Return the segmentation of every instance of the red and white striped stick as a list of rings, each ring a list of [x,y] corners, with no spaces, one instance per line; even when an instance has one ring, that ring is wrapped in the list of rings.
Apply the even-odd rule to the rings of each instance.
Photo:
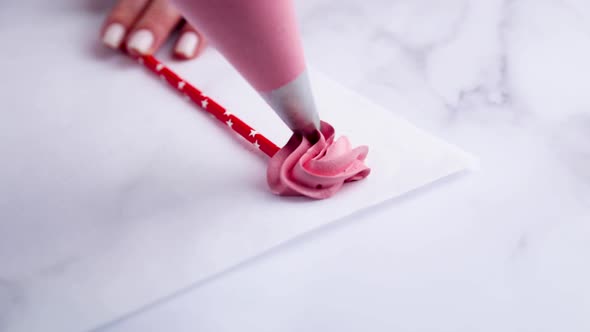
[[[276,145],[223,107],[165,66],[157,59],[153,56],[149,55],[145,55],[137,58],[139,63],[142,64],[151,71],[167,82],[174,88],[189,98],[201,108],[211,114],[217,119],[222,122],[249,142],[271,157],[281,149]]]

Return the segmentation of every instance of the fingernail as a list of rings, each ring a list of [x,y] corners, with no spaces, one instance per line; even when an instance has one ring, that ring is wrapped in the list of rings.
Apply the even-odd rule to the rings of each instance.
[[[147,54],[151,48],[154,41],[154,36],[152,32],[146,29],[140,29],[133,33],[129,40],[127,45],[128,49],[133,50],[141,54]]]
[[[118,49],[120,46],[124,38],[126,29],[122,24],[118,23],[111,23],[105,31],[102,39],[104,44],[114,49]]]
[[[181,37],[176,45],[175,52],[188,58],[192,57],[195,53],[199,42],[199,38],[197,34],[193,32],[185,32]]]

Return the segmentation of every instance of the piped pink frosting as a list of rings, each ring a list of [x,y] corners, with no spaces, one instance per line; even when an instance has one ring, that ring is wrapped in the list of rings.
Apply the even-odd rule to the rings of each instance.
[[[334,140],[335,132],[334,128],[326,122],[322,122],[320,131],[321,135],[319,141],[315,144],[298,134],[294,134],[285,146],[271,158],[267,172],[267,180],[271,190],[275,194],[287,196],[301,195],[316,199],[322,199],[329,198],[341,189],[344,183],[363,179],[369,175],[371,169],[365,165],[364,161],[368,153],[368,146],[352,147],[348,139],[344,136]]]

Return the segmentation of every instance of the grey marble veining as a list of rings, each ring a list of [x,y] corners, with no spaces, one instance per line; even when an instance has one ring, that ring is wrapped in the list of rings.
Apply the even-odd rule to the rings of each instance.
[[[395,111],[481,154],[485,170],[503,167],[507,169],[506,179],[512,179],[526,165],[532,184],[549,188],[556,184],[560,191],[552,195],[576,196],[575,210],[564,210],[564,214],[585,215],[589,212],[587,187],[590,170],[582,165],[588,165],[590,98],[586,92],[590,77],[589,48],[590,25],[586,19],[590,17],[590,5],[582,1],[455,0],[451,1],[350,1],[335,3],[331,1],[300,1],[301,20],[310,61],[339,79],[348,86],[369,96],[387,107],[390,96],[405,96],[416,108]],[[531,190],[530,194],[519,196],[519,201],[528,202],[538,199],[544,193]],[[481,175],[482,184],[492,180],[484,171]],[[537,163],[528,163],[532,158],[538,158]],[[494,197],[481,197],[489,202]]]

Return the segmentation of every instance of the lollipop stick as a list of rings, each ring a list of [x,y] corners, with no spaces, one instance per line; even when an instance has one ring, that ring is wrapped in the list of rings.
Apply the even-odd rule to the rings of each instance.
[[[279,147],[238,118],[212,99],[204,94],[199,90],[164,65],[155,57],[150,55],[146,55],[137,58],[139,63],[142,64],[151,71],[159,76],[177,90],[182,93],[195,103],[202,109],[213,115],[215,118],[224,123],[231,129],[266,154],[271,157],[279,151]]]

